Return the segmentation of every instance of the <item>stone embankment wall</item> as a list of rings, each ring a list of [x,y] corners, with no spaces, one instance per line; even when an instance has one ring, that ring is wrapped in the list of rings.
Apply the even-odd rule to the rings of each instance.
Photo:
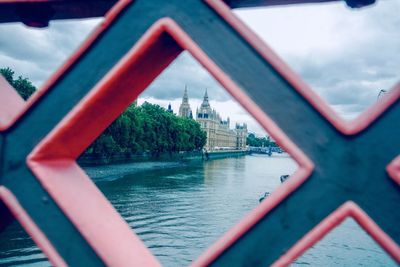
[[[124,163],[135,162],[158,161],[183,161],[204,160],[221,159],[219,158],[236,157],[243,156],[249,154],[249,151],[237,150],[226,150],[222,151],[211,151],[207,152],[197,151],[184,152],[168,153],[162,153],[157,155],[153,155],[149,153],[143,153],[131,155],[122,153],[109,156],[81,156],[78,160],[79,165],[83,166],[87,166],[102,165]]]

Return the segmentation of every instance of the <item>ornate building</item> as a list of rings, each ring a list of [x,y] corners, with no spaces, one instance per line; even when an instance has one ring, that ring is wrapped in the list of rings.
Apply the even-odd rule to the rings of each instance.
[[[230,119],[224,120],[219,115],[216,110],[212,109],[209,103],[208,95],[206,90],[202,104],[196,111],[196,119],[200,124],[202,130],[206,132],[207,136],[207,139],[205,147],[206,150],[225,149],[246,149],[247,128],[247,124],[236,124],[234,129],[230,129]],[[185,87],[185,91],[178,115],[188,117],[186,111],[188,107],[191,113],[188,101],[187,90]]]
[[[192,118],[193,118],[192,111],[189,104],[188,99],[187,88],[185,85],[184,96],[183,94],[182,102],[179,109],[179,116],[183,117]]]
[[[248,133],[247,124],[243,123],[243,124],[236,123],[235,127],[236,137],[237,144],[235,145],[239,148],[245,148],[246,146],[247,137]]]

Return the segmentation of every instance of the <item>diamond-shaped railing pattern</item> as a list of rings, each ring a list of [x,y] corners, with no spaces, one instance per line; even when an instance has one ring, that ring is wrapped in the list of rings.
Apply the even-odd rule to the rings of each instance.
[[[127,225],[76,163],[75,159],[128,104],[184,49],[189,51],[258,121],[298,163],[300,168],[286,183],[224,236],[194,263],[195,266],[217,265],[232,266],[286,265],[346,216],[353,216],[396,261],[400,262],[400,227],[400,206],[399,169],[400,127],[395,126],[400,120],[400,84],[394,86],[389,97],[368,110],[352,123],[346,123],[339,119],[321,99],[264,44],[234,16],[223,2],[217,0],[199,1],[156,1],[138,0],[133,2],[120,0],[106,15],[105,21],[89,39],[49,81],[43,89],[24,105],[7,84],[0,83],[0,103],[8,103],[0,108],[1,189],[18,200],[18,208],[8,207],[16,214],[26,213],[39,231],[27,231],[37,240],[40,233],[51,249],[43,250],[53,262],[64,261],[71,266],[114,265],[157,266],[158,262]],[[107,110],[97,121],[91,119],[97,110]]]
[[[5,209],[2,214],[2,219],[8,219],[4,216],[14,217],[24,228],[30,235],[39,247],[47,254],[51,261],[54,266],[67,266],[64,261],[43,233],[34,222],[21,206],[18,201],[15,197],[8,189],[3,186],[0,186],[0,205],[4,205]]]

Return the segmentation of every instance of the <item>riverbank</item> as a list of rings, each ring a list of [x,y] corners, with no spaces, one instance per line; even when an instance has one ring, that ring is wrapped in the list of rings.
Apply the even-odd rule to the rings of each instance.
[[[184,162],[177,162],[165,161],[163,162],[160,161],[156,162],[137,162],[114,164],[91,166],[87,166],[83,167],[85,171],[90,178],[96,182],[116,180],[126,175],[131,174],[140,173],[148,171],[152,171],[168,169],[186,166],[188,164]]]
[[[250,152],[246,150],[215,150],[217,151],[213,151],[205,152],[203,156],[203,160],[207,160],[218,159],[233,157],[240,157],[251,154],[250,153]]]
[[[196,162],[200,162],[218,159],[241,157],[247,155],[248,151],[233,150],[231,151],[224,150],[226,151],[212,151],[204,153],[200,152],[191,152],[162,155],[157,157],[145,156],[147,157],[140,156],[127,158],[125,157],[119,157],[110,159],[96,158],[85,158],[85,164],[81,164],[81,159],[77,161],[84,169],[87,174],[96,182],[116,180],[128,174],[141,173],[141,172],[161,170],[169,169],[186,166],[191,163]],[[120,162],[123,160],[127,160],[127,162]]]
[[[162,153],[157,155],[153,155],[149,153],[143,153],[131,155],[121,153],[110,156],[87,156],[84,155],[77,159],[78,165],[86,167],[113,164],[136,163],[147,163],[151,162],[156,163],[169,162],[173,162],[177,163],[182,162],[198,161],[218,159],[232,157],[239,157],[250,154],[245,150],[219,150],[217,151],[209,151],[205,152],[201,151],[179,152],[173,153]]]

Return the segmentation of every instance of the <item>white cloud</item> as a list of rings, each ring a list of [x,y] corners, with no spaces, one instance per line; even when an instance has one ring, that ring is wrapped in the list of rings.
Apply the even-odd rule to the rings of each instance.
[[[353,118],[376,101],[376,97],[381,89],[389,89],[400,80],[400,74],[397,70],[400,62],[400,32],[398,28],[400,21],[398,14],[400,7],[400,1],[379,1],[376,5],[358,10],[346,8],[342,2],[314,5],[298,5],[282,7],[237,10],[236,14],[244,21],[271,47],[307,82],[312,86],[315,91],[328,101],[338,114],[345,118]],[[352,105],[352,112],[348,112],[344,105]]]
[[[49,27],[44,29],[29,28],[20,23],[10,23],[0,24],[0,36],[8,38],[0,38],[0,67],[9,67],[13,69],[17,75],[21,75],[30,79],[36,87],[40,87],[62,64],[85,39],[93,29],[101,20],[99,19],[90,19],[88,20],[76,20],[52,21]]]
[[[381,89],[388,90],[399,78],[398,66],[400,62],[400,17],[397,13],[400,9],[400,1],[379,1],[376,5],[358,10],[351,10],[341,2],[327,4],[303,5],[254,9],[239,9],[234,12],[243,20],[264,40],[298,73],[341,115],[346,118],[352,118],[376,101],[376,97]],[[8,24],[0,24],[0,36],[8,36],[0,39],[0,67],[10,66],[17,74],[30,78],[36,86],[40,86],[67,58],[102,19],[85,20],[53,21],[47,29],[31,29],[16,23]],[[176,111],[185,85],[188,86],[190,96],[194,103],[202,98],[205,88],[208,88],[210,99],[216,101],[213,105],[225,116],[229,115],[233,121],[246,121],[255,128],[259,129],[241,109],[234,105],[231,96],[185,51],[181,56],[153,82],[142,96],[164,104],[171,101]]]

